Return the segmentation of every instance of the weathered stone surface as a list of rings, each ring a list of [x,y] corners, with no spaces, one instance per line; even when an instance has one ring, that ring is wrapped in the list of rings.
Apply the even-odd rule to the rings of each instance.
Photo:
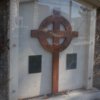
[[[97,16],[96,30],[95,44],[95,52],[94,65],[94,79],[93,83],[94,87],[98,88],[99,90],[100,88],[100,9],[98,9]]]

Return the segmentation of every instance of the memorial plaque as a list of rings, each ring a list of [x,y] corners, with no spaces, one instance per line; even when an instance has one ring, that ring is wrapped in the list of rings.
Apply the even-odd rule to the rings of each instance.
[[[77,54],[67,54],[67,59],[66,64],[67,62],[66,67],[67,70],[72,69],[76,69],[77,63]]]
[[[40,73],[41,71],[41,62],[42,56],[40,55],[36,56],[29,56],[29,74],[36,73]]]

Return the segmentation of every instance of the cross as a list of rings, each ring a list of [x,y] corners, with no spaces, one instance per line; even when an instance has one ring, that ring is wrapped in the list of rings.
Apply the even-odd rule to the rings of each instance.
[[[50,16],[45,19],[44,19],[39,28],[39,30],[32,30],[31,33],[31,37],[37,38],[35,37],[39,38],[39,40],[41,44],[44,48],[50,52],[54,53],[53,54],[52,67],[52,92],[53,94],[57,94],[58,92],[59,74],[59,52],[61,52],[66,49],[69,45],[72,39],[72,38],[77,37],[78,37],[78,33],[77,31],[73,31],[72,33],[72,29],[70,24],[67,19],[66,19],[62,16],[60,15],[60,11],[54,9],[53,11],[53,15]],[[46,30],[48,25],[51,23],[54,23],[53,27],[53,31],[48,31]],[[49,44],[46,39],[46,38],[50,38],[51,36],[53,39],[53,45]],[[60,31],[60,24],[63,24],[66,30],[67,31]],[[60,45],[59,41],[61,37],[64,37],[65,39],[65,41]]]

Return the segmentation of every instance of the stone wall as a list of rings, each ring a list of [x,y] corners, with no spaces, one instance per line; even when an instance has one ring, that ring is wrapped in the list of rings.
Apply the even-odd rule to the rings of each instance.
[[[93,83],[94,87],[98,88],[99,90],[100,88],[100,7],[97,11],[97,15],[96,26],[96,31],[95,44],[95,57],[94,60],[95,58],[94,63],[94,79]]]
[[[8,96],[8,81],[9,83],[8,74],[8,60],[9,58],[8,53],[10,48],[9,47],[8,31],[8,28],[9,24],[8,26],[9,14],[9,0],[0,0],[0,100],[5,100],[2,98],[6,98],[6,100],[7,100]]]

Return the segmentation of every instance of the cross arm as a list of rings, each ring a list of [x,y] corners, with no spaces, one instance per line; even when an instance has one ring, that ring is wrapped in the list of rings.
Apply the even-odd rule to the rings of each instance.
[[[52,32],[50,31],[42,31],[36,30],[32,30],[31,33],[31,37],[45,37],[49,38],[50,37],[54,37],[54,35],[50,33]]]
[[[66,33],[68,32],[64,31],[57,31],[59,32],[51,31],[42,31],[36,30],[32,30],[31,33],[31,37],[47,37],[48,38],[53,37],[51,38],[56,37],[66,37],[68,35]]]
[[[67,31],[42,31],[36,30],[32,30],[31,33],[31,37],[43,37],[47,38],[54,37],[58,37],[60,38],[63,37],[61,38],[66,37],[70,35]],[[73,37],[78,37],[78,32],[77,31],[73,31],[72,34]]]
[[[73,33],[72,31],[73,37],[78,37],[78,32],[77,31],[73,31]]]
[[[60,31],[60,37],[66,37],[70,35],[70,33],[66,31]],[[78,37],[78,32],[77,31],[73,31],[72,34],[73,37]]]

